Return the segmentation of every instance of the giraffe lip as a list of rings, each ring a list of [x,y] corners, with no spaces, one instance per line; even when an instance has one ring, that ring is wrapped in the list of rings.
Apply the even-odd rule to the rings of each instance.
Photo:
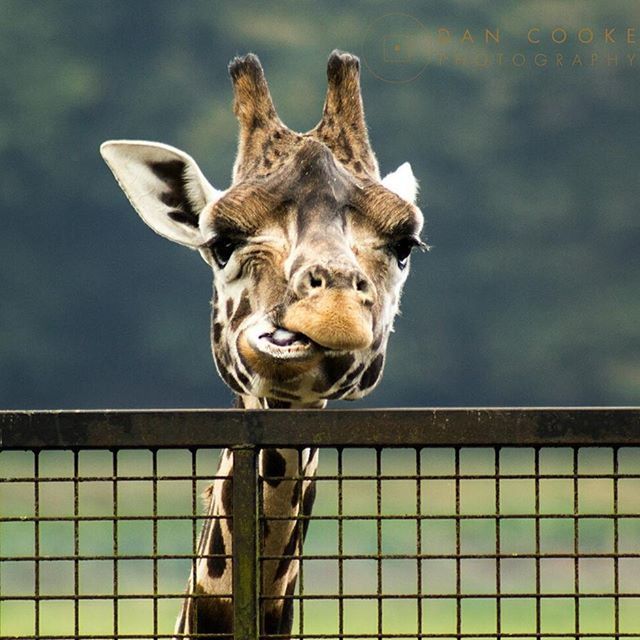
[[[258,338],[266,340],[277,347],[290,347],[298,345],[305,346],[311,346],[312,342],[307,336],[301,333],[289,331],[281,327],[277,327],[274,331],[262,333]]]
[[[312,360],[325,350],[303,333],[291,331],[269,321],[252,326],[246,330],[246,339],[250,347],[261,356],[279,361],[299,362]]]
[[[250,345],[258,352],[264,356],[280,361],[306,361],[314,358],[323,350],[318,345],[302,333],[289,331],[280,326],[272,325],[248,332],[247,337]]]

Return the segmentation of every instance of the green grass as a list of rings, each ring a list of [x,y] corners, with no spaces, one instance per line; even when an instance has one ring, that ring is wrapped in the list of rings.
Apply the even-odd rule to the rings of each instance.
[[[420,456],[421,471],[435,477],[418,481],[404,477],[415,473],[415,451],[384,451],[381,460],[382,474],[401,477],[381,482],[380,510],[387,517],[378,529],[374,520],[344,521],[341,531],[344,554],[377,554],[414,555],[419,532],[422,554],[455,555],[457,543],[461,552],[478,558],[396,559],[345,559],[341,575],[336,559],[306,560],[303,567],[304,594],[337,594],[340,580],[347,595],[342,608],[344,634],[391,633],[416,634],[421,624],[423,633],[446,634],[483,634],[514,633],[532,639],[539,623],[542,634],[574,633],[577,620],[580,631],[611,639],[615,629],[615,566],[612,558],[580,558],[580,596],[577,610],[574,595],[576,566],[572,558],[526,558],[536,551],[535,480],[509,477],[534,473],[532,449],[504,449],[500,456],[501,480],[473,477],[495,474],[494,451],[463,449],[460,454],[459,513],[482,517],[462,520],[456,529],[456,492],[454,451],[447,449],[426,449]],[[80,600],[76,619],[80,635],[115,634],[153,634],[155,617],[159,634],[171,634],[180,599],[120,599],[116,611],[110,595],[152,594],[154,585],[153,560],[82,560],[83,556],[113,555],[116,537],[118,554],[149,556],[153,552],[154,528],[151,521],[121,521],[97,520],[79,523],[76,533],[72,522],[42,522],[39,531],[39,553],[43,556],[73,556],[76,544],[81,558],[77,565],[70,559],[39,562],[40,593],[55,596],[73,595],[76,583],[79,595],[99,594],[107,598]],[[578,480],[578,501],[574,504],[574,479],[551,477],[539,480],[539,544],[542,554],[572,554],[576,543],[580,553],[613,553],[616,534],[619,553],[640,553],[640,479],[630,478],[618,480],[618,511],[635,517],[621,518],[616,533],[611,515],[614,511],[614,483],[604,475],[613,472],[611,449],[580,449],[577,471],[592,477]],[[74,515],[73,458],[69,452],[45,452],[39,457],[40,475],[57,481],[39,483],[40,515],[57,517]],[[152,458],[149,452],[123,451],[118,454],[118,473],[130,479],[118,482],[117,507],[120,517],[153,514],[153,483],[134,478],[152,474]],[[0,513],[4,516],[34,516],[33,454],[20,452],[0,453],[0,477],[25,477],[25,483],[0,483]],[[622,558],[618,563],[619,605],[619,632],[634,633],[640,629],[640,599],[626,594],[640,594],[640,558]],[[296,610],[295,628],[307,635],[339,632],[340,606],[336,599],[304,601],[304,611]],[[73,602],[53,599],[39,603],[40,636],[73,636],[76,620]],[[173,517],[191,514],[194,502],[192,481],[157,481],[157,513]],[[190,520],[171,519],[157,522],[156,542],[158,554],[190,554],[195,533]],[[0,522],[0,555],[7,557],[33,556],[36,552],[35,524],[26,522]],[[97,479],[79,484],[78,513],[98,518],[113,515],[113,482]],[[0,603],[0,635],[27,637],[35,635],[35,605],[31,600]],[[344,514],[373,515],[377,510],[376,480],[345,479],[342,483]],[[30,596],[34,594],[35,562],[6,560],[0,566],[2,596]],[[312,522],[304,552],[315,555],[337,554],[340,529],[335,519]],[[158,593],[179,594],[184,590],[190,560],[157,560]],[[549,477],[572,473],[573,460],[571,449],[542,449],[539,471]],[[80,476],[111,477],[113,470],[110,452],[80,452],[77,465]],[[159,475],[190,475],[193,464],[188,451],[160,451],[157,460]],[[375,452],[368,450],[346,450],[343,457],[344,476],[376,474]],[[338,484],[334,479],[319,481],[315,515],[338,514]],[[619,473],[640,474],[640,456],[637,449],[620,450]],[[218,459],[215,451],[199,451],[195,462],[198,474],[213,476]],[[322,451],[320,475],[331,475],[337,472],[336,451]],[[576,506],[579,514],[605,516],[579,519],[575,538],[573,513]],[[459,608],[455,598],[458,578],[461,593],[475,596],[462,598]],[[375,597],[379,579],[386,598],[379,604]],[[419,513],[430,517],[422,520],[391,517]],[[535,597],[537,579],[540,585],[539,621]],[[496,574],[499,569],[501,598],[496,599]],[[504,558],[495,560],[497,535]],[[195,484],[198,494],[208,485],[205,478]],[[497,504],[501,515],[522,517],[494,519]],[[433,597],[416,598],[418,591]]]

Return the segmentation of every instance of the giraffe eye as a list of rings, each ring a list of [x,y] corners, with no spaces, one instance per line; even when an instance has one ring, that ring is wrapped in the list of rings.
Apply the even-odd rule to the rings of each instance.
[[[415,238],[406,237],[390,244],[389,249],[396,259],[399,267],[401,270],[405,268],[410,254],[413,247],[416,246],[417,242]]]
[[[209,246],[215,261],[220,268],[224,268],[230,259],[234,251],[242,244],[242,240],[236,238],[226,237],[217,237]]]

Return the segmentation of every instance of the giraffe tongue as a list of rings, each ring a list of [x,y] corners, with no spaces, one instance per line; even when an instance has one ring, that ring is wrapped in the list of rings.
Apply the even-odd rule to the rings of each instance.
[[[297,342],[301,342],[305,343],[309,341],[303,334],[291,332],[281,328],[277,328],[272,334],[266,334],[260,337],[265,337],[278,346],[289,346]]]

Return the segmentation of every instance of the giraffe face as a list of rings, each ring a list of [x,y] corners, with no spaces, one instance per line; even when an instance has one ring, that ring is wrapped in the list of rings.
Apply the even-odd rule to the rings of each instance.
[[[387,340],[398,305],[401,289],[408,272],[408,253],[418,241],[422,221],[419,210],[379,184],[351,175],[324,144],[310,138],[301,139],[298,149],[277,172],[234,193],[233,189],[206,212],[200,228],[209,240],[202,253],[214,270],[215,296],[212,324],[212,347],[220,375],[236,392],[285,401],[315,402],[323,399],[358,398],[372,390],[381,375]]]
[[[221,377],[236,393],[267,399],[271,407],[283,403],[316,403],[329,399],[356,399],[372,391],[382,373],[386,345],[407,273],[411,248],[422,245],[419,236],[423,223],[421,211],[413,204],[417,187],[408,164],[381,180],[376,160],[369,146],[360,97],[358,59],[348,54],[333,53],[328,64],[329,88],[321,122],[305,135],[292,132],[277,118],[258,59],[251,55],[235,60],[229,67],[235,90],[235,111],[240,122],[240,144],[231,187],[222,193],[209,185],[192,158],[177,149],[156,143],[116,141],[103,144],[102,153],[133,205],[147,223],[162,236],[198,250],[214,272],[214,294],[211,337],[214,358]]]

